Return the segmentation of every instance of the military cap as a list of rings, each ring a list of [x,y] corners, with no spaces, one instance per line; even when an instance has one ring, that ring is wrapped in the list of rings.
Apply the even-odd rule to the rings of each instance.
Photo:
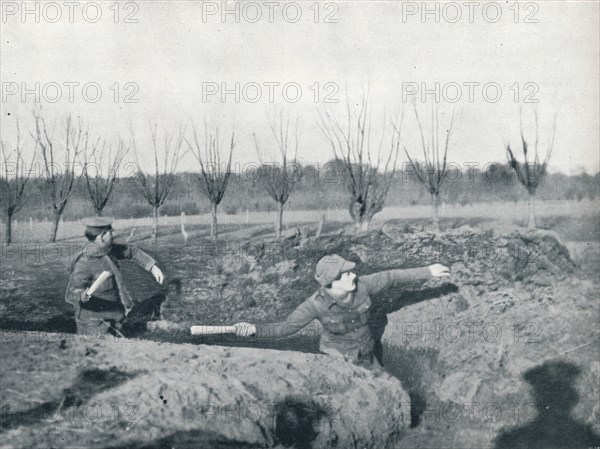
[[[101,217],[94,217],[83,220],[86,227],[86,233],[93,235],[99,235],[103,232],[107,230],[112,230],[113,218]]]
[[[322,257],[317,264],[315,276],[316,280],[323,286],[329,285],[335,280],[336,280],[341,273],[352,270],[355,266],[355,263],[351,262],[336,254],[333,254]]]

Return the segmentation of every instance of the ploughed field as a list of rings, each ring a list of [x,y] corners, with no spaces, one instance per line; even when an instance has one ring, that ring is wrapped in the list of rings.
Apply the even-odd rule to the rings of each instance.
[[[0,319],[3,335],[1,376],[4,394],[2,432],[9,447],[76,445],[84,433],[86,447],[151,447],[160,443],[186,448],[210,444],[219,447],[508,447],[527,443],[532,434],[540,441],[560,442],[560,435],[571,435],[571,447],[599,434],[600,317],[598,297],[600,256],[597,215],[581,217],[547,216],[540,221],[547,230],[531,232],[484,218],[442,220],[443,234],[430,234],[422,219],[389,221],[365,235],[356,237],[341,223],[327,223],[320,239],[312,238],[314,228],[278,242],[263,225],[225,228],[221,242],[211,242],[201,228],[185,243],[176,232],[163,238],[155,247],[146,240],[135,242],[158,260],[168,278],[163,287],[157,286],[150,274],[123,262],[124,277],[136,302],[124,331],[130,343],[90,337],[75,338],[71,306],[63,301],[69,265],[81,242],[64,242],[53,247],[29,245],[4,248],[0,278]],[[377,352],[391,376],[373,374],[317,354],[320,328],[313,324],[295,338],[257,343],[233,337],[191,337],[185,330],[192,324],[232,324],[237,321],[268,322],[283,318],[318,287],[312,273],[319,258],[334,251],[356,262],[359,276],[384,269],[421,266],[439,262],[451,265],[453,277],[400,291],[387,290],[376,298],[370,325],[378,343]],[[232,414],[231,404],[247,404],[244,416]],[[231,412],[223,416],[212,406],[217,402]],[[330,374],[336,365],[347,386]],[[70,413],[87,419],[64,419]],[[226,422],[221,433],[213,430]]]

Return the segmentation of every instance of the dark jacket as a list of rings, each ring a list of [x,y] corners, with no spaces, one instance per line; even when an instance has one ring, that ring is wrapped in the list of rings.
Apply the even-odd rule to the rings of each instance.
[[[328,295],[324,287],[318,290],[301,304],[282,322],[256,325],[257,333],[257,338],[281,338],[295,333],[316,319],[322,324],[325,332],[320,339],[320,347],[322,352],[343,357],[352,362],[356,362],[365,357],[372,357],[374,344],[368,324],[371,303],[371,297],[384,289],[393,285],[401,287],[405,284],[417,281],[422,282],[431,277],[430,269],[425,268],[388,270],[356,278],[356,289],[353,293],[353,299],[348,307],[338,305],[332,297]]]
[[[125,295],[129,297],[122,280],[121,272],[115,273],[119,266],[117,261],[123,259],[132,260],[145,269],[149,271],[156,262],[153,258],[133,245],[112,244],[107,254],[90,246],[77,255],[72,265],[70,278],[65,297],[66,301],[76,307],[80,305],[79,301],[84,290],[90,287],[103,271],[111,272],[111,276],[105,280],[89,301],[85,303],[87,307],[92,308],[96,305],[113,303],[117,306],[129,302],[123,300]]]

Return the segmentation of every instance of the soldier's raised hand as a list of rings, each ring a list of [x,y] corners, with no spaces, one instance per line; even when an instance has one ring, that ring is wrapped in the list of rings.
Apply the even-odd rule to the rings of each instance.
[[[235,328],[235,332],[236,336],[245,337],[247,337],[252,336],[256,334],[256,326],[252,324],[243,322],[239,322],[241,323],[236,323],[234,324]]]
[[[428,267],[433,277],[446,277],[450,276],[450,270],[447,266],[437,263],[429,266]]]
[[[150,270],[151,274],[155,277],[156,281],[160,284],[162,284],[164,280],[164,276],[162,272],[158,267],[155,263]]]

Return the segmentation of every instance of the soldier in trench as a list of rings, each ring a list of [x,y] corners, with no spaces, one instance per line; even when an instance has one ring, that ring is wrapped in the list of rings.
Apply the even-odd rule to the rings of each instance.
[[[125,286],[118,264],[118,260],[125,259],[133,261],[151,273],[159,284],[163,284],[164,276],[153,258],[133,245],[113,243],[113,235],[112,220],[107,218],[94,218],[86,221],[85,235],[88,241],[88,245],[81,253],[77,255],[71,269],[71,273],[64,300],[74,306],[77,329],[77,334],[91,334],[96,336],[104,334],[121,335],[122,322],[133,306],[133,301]],[[110,275],[93,294],[89,294],[89,288],[93,283],[104,271],[108,271]]]
[[[315,319],[321,322],[325,332],[320,341],[321,351],[335,357],[369,368],[381,368],[374,354],[374,342],[368,324],[372,296],[391,286],[401,287],[407,283],[424,282],[433,277],[446,277],[450,275],[449,268],[438,263],[426,267],[388,270],[359,277],[352,271],[356,265],[336,254],[323,257],[317,264],[315,276],[321,287],[293,311],[284,321],[266,324],[252,324],[243,322],[235,324],[236,336],[252,337],[260,339],[285,337],[296,333]]]

